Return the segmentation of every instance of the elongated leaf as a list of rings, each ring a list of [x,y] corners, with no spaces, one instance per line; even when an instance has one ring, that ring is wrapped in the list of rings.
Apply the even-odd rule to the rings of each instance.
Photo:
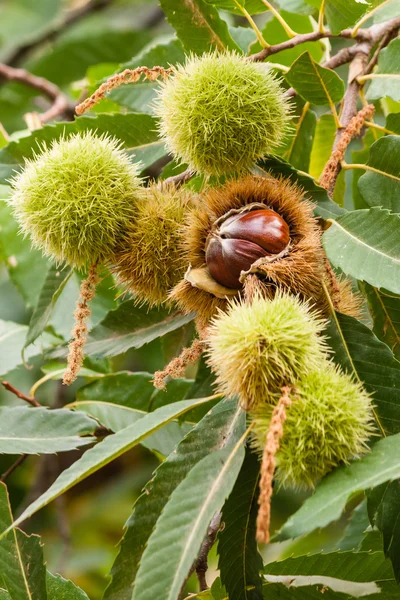
[[[39,250],[32,249],[30,240],[19,234],[19,227],[12,214],[11,208],[4,202],[0,200],[0,260],[4,261],[6,267],[11,280],[18,290],[29,308],[36,306],[46,275],[48,268],[48,260],[44,258]]]
[[[323,67],[314,61],[308,52],[304,52],[292,65],[289,71],[285,74],[285,78],[288,82],[299,94],[305,100],[317,105],[336,104],[342,99],[344,92],[344,83],[334,71]]]
[[[178,11],[175,0],[160,0],[160,4],[170,24],[176,31],[177,35],[187,52],[192,52],[199,55],[207,51],[214,49],[221,51],[226,49],[240,51],[240,49],[230,35],[226,22],[221,19],[215,7],[202,0],[181,0]]]
[[[308,110],[300,116],[296,125],[296,132],[289,149],[287,159],[297,169],[307,172],[309,168],[310,158],[317,118],[315,112]]]
[[[318,180],[331,153],[336,132],[336,128],[333,115],[329,114],[323,114],[317,122],[310,160],[309,173]]]
[[[322,480],[311,497],[307,499],[299,510],[290,517],[278,535],[279,539],[285,539],[298,536],[324,526],[339,518],[345,507],[348,500],[354,493],[374,487],[389,480],[400,477],[400,433],[380,440],[375,443],[372,449],[365,457],[346,466],[337,469]]]
[[[292,579],[291,577],[269,576],[274,581],[278,580],[285,583],[268,583],[264,586],[263,591],[265,600],[308,600],[320,600],[322,592],[324,600],[351,600],[355,597],[361,597],[365,596],[369,600],[398,600],[398,592],[369,593],[371,589],[376,589],[374,583],[364,583],[360,584],[349,582],[345,582],[332,578],[321,576],[307,578],[311,585],[306,585],[301,577]]]
[[[28,329],[28,326],[12,322],[0,320],[0,376],[5,374],[14,369],[22,363],[22,353]],[[35,345],[31,345],[24,354],[26,360],[41,353],[43,349],[47,348],[59,340],[50,334],[45,333],[37,340]]]
[[[235,400],[220,401],[182,441],[174,452],[158,467],[153,478],[146,487],[144,492],[137,501],[132,514],[127,522],[124,536],[120,543],[120,550],[111,571],[112,580],[105,593],[104,600],[132,600],[132,591],[144,549],[159,517],[173,491],[199,461],[210,453],[224,446],[230,447],[237,442],[244,430],[245,416]]]
[[[262,0],[239,0],[239,2],[251,15],[265,12],[267,7],[263,4]],[[233,13],[241,15],[242,14],[236,3],[232,0],[206,0],[206,2],[215,6],[219,9],[225,10]]]
[[[156,120],[148,114],[127,114],[102,114],[96,117],[82,116],[72,122],[47,125],[28,136],[12,142],[0,151],[0,183],[4,183],[23,167],[24,158],[33,158],[34,154],[38,150],[38,146],[44,143],[48,144],[64,135],[86,131],[95,131],[99,136],[103,133],[117,137],[122,142],[125,149],[134,155],[134,161],[141,161],[144,169],[166,153],[161,142],[160,143],[156,129]]]
[[[385,344],[378,340],[371,330],[354,318],[336,312],[331,320],[327,332],[331,346],[334,352],[334,360],[346,371],[362,382],[368,392],[372,393],[379,433],[383,430],[389,435],[400,431],[400,363],[394,357],[391,351]]]
[[[392,482],[388,482],[371,491],[368,498],[368,509],[370,514],[371,522],[376,525],[383,535],[384,551],[386,556],[391,560],[397,583],[400,583],[400,479]]]
[[[391,293],[384,290],[379,290],[363,282],[360,286],[368,301],[369,311],[372,316],[374,324],[373,330],[376,336],[387,344],[392,350],[397,359],[400,359],[400,296]]]
[[[239,440],[235,446],[218,450],[202,459],[175,489],[165,507],[148,542],[140,564],[131,600],[151,600],[156,597],[168,600],[176,600],[190,568],[197,556],[211,520],[215,513],[219,511],[234,485],[244,458],[243,440]]]
[[[67,267],[61,270],[56,265],[52,264],[49,268],[38,302],[33,313],[30,321],[25,343],[26,347],[33,343],[44,330],[50,318],[54,306],[57,300],[60,296],[72,272],[71,268]]]
[[[400,101],[400,39],[397,38],[391,41],[389,45],[380,52],[378,62],[378,69],[373,73],[379,77],[372,80],[367,92],[367,97],[369,101],[377,100],[387,96],[396,101]]]
[[[64,579],[60,574],[54,575],[47,571],[46,578],[47,594],[49,599],[54,600],[89,600],[87,594],[81,589],[76,586],[72,581]]]
[[[43,560],[43,551],[39,536],[28,536],[17,528],[0,540],[0,575],[3,580],[12,600],[47,600],[46,583],[46,571]],[[2,532],[12,525],[13,519],[6,486],[0,482],[0,528]]]
[[[337,542],[336,546],[339,551],[358,551],[361,549],[361,545],[366,535],[366,532],[369,527],[369,521],[367,509],[367,502],[365,498],[355,509],[352,513],[345,529],[343,537]]]
[[[106,402],[90,401],[81,401],[68,406],[95,418],[104,426],[111,431],[118,432],[135,423],[140,419],[144,417],[147,413],[139,410]],[[143,446],[156,451],[165,456],[171,453],[187,432],[191,429],[192,425],[173,421],[141,442]]]
[[[369,2],[357,2],[357,0],[326,0],[325,5],[325,14],[330,30],[335,34],[346,28],[354,25],[370,8]]]
[[[43,494],[29,506],[15,522],[14,527],[48,504],[60,495],[119,456],[131,449],[149,435],[167,423],[183,414],[195,405],[209,401],[205,398],[201,399],[182,401],[159,409],[147,415],[132,425],[115,434],[109,436],[88,451],[70,467],[63,472],[44,494]]]
[[[94,356],[101,358],[121,354],[131,348],[139,348],[155,339],[179,328],[193,320],[194,315],[171,314],[165,309],[156,309],[149,311],[147,307],[140,307],[132,300],[128,300],[120,305],[117,309],[110,311],[104,320],[91,331],[85,346],[85,356]],[[52,358],[64,357],[67,353],[67,348],[63,348],[50,353]]]
[[[376,207],[369,210],[352,211],[332,222],[331,227],[323,234],[323,243],[327,256],[333,265],[341,268],[343,272],[360,280],[365,281],[378,288],[384,288],[397,294],[400,294],[400,214],[393,214],[388,211]]]
[[[260,465],[255,454],[248,451],[233,490],[223,508],[221,521],[224,525],[218,536],[218,551],[219,559],[218,564],[222,582],[228,592],[230,600],[260,600],[262,596],[262,578],[260,574],[263,564],[263,560],[257,549],[255,524],[258,510],[257,497],[258,499]]]
[[[358,180],[358,187],[361,194],[366,203],[372,207],[379,206],[400,214],[400,137],[395,135],[390,135],[381,138],[371,146],[367,164],[379,172],[366,171]],[[400,61],[400,45],[399,47],[399,63]]]
[[[391,565],[382,552],[334,552],[330,553],[301,556],[267,564],[264,568],[264,573],[271,575],[310,576],[325,576],[348,582],[375,582],[375,586],[366,587],[365,591],[369,593],[380,592],[379,588],[389,591],[397,591]],[[345,586],[342,591],[347,591]]]
[[[0,453],[7,454],[46,454],[72,450],[93,442],[97,438],[81,436],[93,433],[96,428],[96,422],[84,414],[64,409],[49,410],[45,408],[11,407],[0,407]]]
[[[299,172],[288,163],[278,157],[269,156],[269,157],[259,162],[256,170],[256,174],[265,175],[265,172],[270,172],[274,175],[281,175],[290,179],[304,189],[308,198],[315,202],[316,206],[314,210],[315,214],[325,219],[334,218],[345,213],[345,210],[339,206],[329,198],[326,190],[317,184],[313,178]]]

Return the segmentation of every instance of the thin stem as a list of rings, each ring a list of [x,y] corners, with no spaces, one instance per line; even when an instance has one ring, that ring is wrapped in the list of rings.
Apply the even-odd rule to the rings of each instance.
[[[27,459],[29,455],[27,454],[23,454],[11,465],[7,471],[3,473],[0,479],[1,482],[5,482],[8,477]]]
[[[393,79],[392,78],[396,79],[400,78],[400,74],[390,73],[371,73],[364,75],[357,78],[358,83],[361,84],[368,80],[380,79],[389,78]]]
[[[390,2],[392,1],[390,0],[385,0],[385,1],[369,11],[356,23],[352,30],[351,37],[355,38],[357,34],[362,25],[368,21],[374,13],[381,9],[384,6]]]
[[[318,32],[322,34],[326,33],[324,26],[324,14],[325,4],[325,0],[322,0],[319,11],[318,20]]]
[[[399,135],[395,132],[390,130],[385,127],[379,125],[371,121],[367,121],[366,120],[365,125],[371,128],[376,129],[390,135]]]
[[[290,38],[292,38],[298,35],[289,25],[276,9],[272,6],[268,0],[262,0],[265,6],[266,6],[279,22],[289,37]]]
[[[43,384],[48,381],[53,379],[55,376],[63,374],[65,370],[65,366],[63,369],[56,370],[51,372],[47,374],[43,377],[36,381],[30,390],[30,396],[34,397],[38,388]]]
[[[376,173],[395,180],[396,181],[400,181],[400,177],[395,176],[395,175],[382,171],[371,166],[366,164],[362,164],[354,163],[349,164],[344,161],[342,161],[341,166],[343,170],[360,169],[362,169]]]
[[[266,41],[263,36],[261,32],[254,21],[251,16],[245,8],[240,4],[238,0],[234,0],[235,4],[245,17],[254,31],[261,46],[265,49],[269,48],[270,46]]]

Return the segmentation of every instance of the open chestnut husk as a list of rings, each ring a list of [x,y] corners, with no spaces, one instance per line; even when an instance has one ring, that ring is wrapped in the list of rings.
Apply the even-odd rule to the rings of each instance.
[[[258,259],[269,256],[279,255],[287,249],[290,241],[290,233],[288,225],[281,216],[271,209],[262,207],[247,210],[235,211],[231,214],[225,215],[216,221],[214,229],[207,238],[205,252],[206,263],[210,274],[216,281],[227,288],[239,289],[243,286],[240,280],[242,271],[247,272]]]

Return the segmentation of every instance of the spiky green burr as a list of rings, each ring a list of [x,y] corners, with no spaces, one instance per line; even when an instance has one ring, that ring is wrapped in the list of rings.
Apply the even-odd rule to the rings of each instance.
[[[131,163],[129,157],[122,149],[119,140],[106,135],[99,136],[90,131],[54,141],[49,148],[44,147],[34,159],[27,161],[24,170],[12,180],[13,192],[10,202],[15,216],[23,232],[31,237],[33,244],[58,261],[64,261],[77,267],[110,260],[121,235],[135,216],[135,202],[142,193],[137,166]]]
[[[325,357],[326,350],[324,341],[320,334],[326,323],[312,312],[308,304],[288,294],[277,293],[273,300],[268,300],[256,295],[251,304],[242,302],[232,303],[226,313],[221,312],[213,321],[209,330],[208,343],[209,364],[217,376],[217,383],[220,391],[228,396],[238,395],[245,407],[250,407],[260,403],[275,402],[274,394],[283,386],[295,382],[299,377],[316,369]]]
[[[258,158],[274,151],[280,144],[286,132],[289,115],[289,105],[279,81],[265,65],[246,61],[244,57],[236,53],[225,53],[211,52],[200,57],[190,56],[184,65],[177,68],[176,73],[162,84],[155,110],[160,118],[160,132],[168,148],[176,158],[189,165],[192,170],[209,175],[219,175],[249,169]]]

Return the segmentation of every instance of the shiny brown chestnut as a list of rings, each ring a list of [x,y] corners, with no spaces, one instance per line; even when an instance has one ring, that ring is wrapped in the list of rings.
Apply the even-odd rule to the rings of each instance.
[[[268,209],[258,209],[234,214],[224,219],[209,236],[206,245],[206,264],[211,275],[217,282],[226,287],[236,289],[241,289],[242,285],[239,279],[242,271],[247,271],[255,261],[263,257],[278,254],[285,250],[289,243],[290,237],[289,228],[286,222],[275,211]]]

